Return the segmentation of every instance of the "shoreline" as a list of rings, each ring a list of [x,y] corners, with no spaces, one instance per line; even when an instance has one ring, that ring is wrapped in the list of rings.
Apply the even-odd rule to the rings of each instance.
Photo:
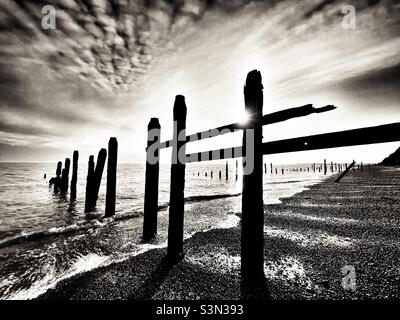
[[[400,270],[394,266],[395,257],[400,254],[399,240],[400,220],[396,214],[399,207],[396,201],[388,202],[387,198],[400,199],[398,184],[400,180],[400,172],[386,167],[379,167],[367,172],[352,171],[338,184],[333,184],[334,175],[289,198],[282,198],[280,204],[265,205],[265,271],[271,299],[369,299],[373,297],[379,299],[400,298]],[[152,249],[121,262],[108,265],[85,273],[81,273],[58,283],[54,288],[41,295],[36,299],[76,299],[80,300],[93,299],[164,299],[168,300],[185,299],[240,300],[240,224],[233,228],[208,230],[196,233],[184,242],[186,257],[173,267],[165,263],[166,248]],[[344,289],[342,285],[343,277],[342,268],[346,266],[353,266],[356,273],[356,289]],[[366,208],[372,211],[366,214]]]

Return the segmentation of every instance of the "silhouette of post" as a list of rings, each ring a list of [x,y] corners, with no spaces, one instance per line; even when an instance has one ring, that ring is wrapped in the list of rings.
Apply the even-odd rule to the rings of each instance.
[[[363,171],[363,162],[361,162],[360,165],[360,171]]]
[[[89,158],[88,165],[88,169],[86,186],[85,205],[85,213],[87,213],[91,211],[92,207],[93,192],[94,182],[94,157],[92,154]]]
[[[64,169],[62,170],[61,185],[61,190],[64,192],[68,190],[69,180],[70,161],[70,159],[68,158],[66,158],[65,161]]]
[[[213,178],[213,171],[211,171],[211,178]]]
[[[101,183],[103,173],[106,159],[107,157],[107,150],[103,148],[99,151],[98,155],[97,160],[95,167],[94,174],[94,184],[93,193],[92,203],[91,205],[93,210],[96,206],[96,204]]]
[[[225,169],[226,173],[226,181],[228,181],[228,161],[226,161],[226,165]]]
[[[264,172],[266,175],[267,171],[267,167],[265,163],[264,165]]]
[[[144,209],[143,232],[143,241],[150,241],[157,233],[158,198],[159,178],[159,150],[161,130],[158,118],[151,118],[151,119],[148,125],[148,136],[146,154],[146,167],[145,188]]]
[[[56,178],[54,184],[54,191],[57,192],[57,191],[60,186],[61,182],[61,178],[60,178],[62,171],[62,163],[60,160],[57,164],[56,174]]]
[[[284,175],[284,169],[282,167],[281,172],[282,170],[282,175]]]
[[[219,172],[219,179],[222,179],[222,173],[220,169]]]
[[[71,189],[70,200],[72,201],[76,200],[76,190],[77,180],[78,166],[79,152],[75,150],[73,154],[73,166],[72,170]]]
[[[118,147],[118,143],[116,137],[111,137],[109,141],[108,148],[107,176],[106,200],[105,212],[105,216],[108,217],[113,216],[115,213],[116,188],[116,181],[117,165]]]
[[[245,110],[248,114],[252,115],[243,133],[243,150],[246,150],[246,134],[247,130],[254,130],[254,170],[250,173],[243,172],[242,214],[241,229],[241,287],[243,296],[252,298],[264,293],[260,290],[261,286],[265,285],[264,269],[264,223],[263,200],[263,174],[262,167],[263,163],[262,140],[263,95],[263,88],[260,71],[254,70],[247,75],[246,83],[244,89]],[[250,155],[243,155],[247,157]]]
[[[340,182],[340,181],[351,169],[355,164],[356,163],[353,159],[353,161],[350,165],[350,167],[349,165],[348,168],[346,164],[346,170],[335,180],[336,183]]]
[[[172,153],[170,192],[169,222],[168,233],[168,247],[167,251],[168,261],[175,262],[183,258],[184,254],[183,249],[183,235],[184,213],[184,195],[185,173],[185,163],[181,163],[178,154],[185,154],[186,134],[186,118],[187,110],[184,96],[180,95],[176,95],[173,112],[174,127]]]
[[[273,172],[273,165],[271,162],[270,167],[271,175]]]
[[[328,174],[327,173],[327,163],[325,158],[324,160],[324,175]]]
[[[313,163],[313,172],[316,172],[316,165],[317,164]]]
[[[237,182],[238,178],[238,160],[236,160],[236,166],[235,179]]]

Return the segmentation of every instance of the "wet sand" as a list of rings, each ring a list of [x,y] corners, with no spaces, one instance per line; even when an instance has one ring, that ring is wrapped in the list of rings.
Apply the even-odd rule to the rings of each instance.
[[[265,271],[271,299],[400,299],[400,268],[398,263],[400,255],[400,168],[375,167],[370,170],[352,171],[338,183],[333,183],[336,175],[292,197],[283,199],[281,204],[265,205]],[[165,248],[151,250],[125,261],[94,270],[63,281],[38,299],[233,299],[240,299],[240,226],[228,229],[217,229],[197,233],[185,242],[185,259],[172,267],[163,260],[167,252]],[[342,288],[343,279],[342,268],[347,265],[355,268],[355,290]]]

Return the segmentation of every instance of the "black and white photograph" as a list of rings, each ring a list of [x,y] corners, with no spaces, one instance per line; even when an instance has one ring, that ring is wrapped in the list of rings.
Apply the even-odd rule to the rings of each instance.
[[[268,0],[0,0],[0,300],[79,301],[119,300],[134,304],[146,302],[147,313],[159,318],[172,315],[178,319],[204,315],[246,317],[251,311],[249,301],[266,308],[275,302],[400,301],[400,2],[396,0]]]

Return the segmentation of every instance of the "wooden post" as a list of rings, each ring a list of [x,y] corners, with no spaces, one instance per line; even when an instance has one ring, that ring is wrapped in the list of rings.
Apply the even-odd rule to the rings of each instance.
[[[173,112],[174,127],[172,153],[171,177],[170,186],[170,199],[169,216],[168,239],[168,245],[167,254],[169,262],[176,262],[182,259],[184,255],[183,248],[183,236],[184,214],[184,195],[185,173],[185,163],[181,163],[178,153],[185,154],[186,140],[182,141],[182,136],[186,136],[186,118],[187,110],[184,96],[178,95],[175,100]]]
[[[158,118],[151,118],[151,119],[148,125],[148,136],[146,154],[146,167],[145,188],[144,209],[143,232],[143,241],[150,241],[157,233],[158,198],[159,178],[159,150],[161,130]],[[154,146],[153,150],[149,149],[150,146]]]
[[[317,164],[313,163],[313,172],[316,172],[316,165]]]
[[[118,153],[118,143],[116,137],[111,137],[109,141],[108,148],[107,176],[106,200],[105,212],[105,216],[108,217],[113,216],[115,213],[116,186],[117,159]]]
[[[264,165],[264,172],[266,175],[267,171],[267,167],[265,163]]]
[[[282,167],[281,171],[282,169],[282,175],[284,175],[284,169]]]
[[[241,284],[243,296],[253,298],[265,294],[260,288],[265,285],[264,268],[264,220],[263,197],[263,175],[262,166],[263,162],[262,141],[263,94],[263,88],[260,71],[254,70],[247,75],[246,83],[244,89],[245,110],[248,114],[252,115],[243,133],[243,150],[246,150],[246,134],[247,130],[253,130],[254,134],[254,170],[250,173],[243,172],[242,212],[241,231]],[[243,155],[247,157],[250,155]]]
[[[93,210],[96,206],[96,203],[98,198],[98,194],[100,187],[104,168],[107,155],[107,150],[103,148],[99,151],[98,155],[94,173],[94,184],[93,193],[92,203],[91,205]]]
[[[213,171],[211,171],[211,180],[213,177]]]
[[[271,175],[273,172],[273,165],[271,162],[270,167]]]
[[[62,170],[61,183],[61,190],[64,192],[68,190],[69,180],[70,163],[70,159],[68,158],[66,158],[65,161],[64,169]]]
[[[226,165],[225,169],[226,173],[226,181],[228,181],[228,161],[226,161]]]
[[[355,164],[356,163],[353,159],[353,161],[350,165],[350,166],[346,168],[346,169],[335,181],[336,183],[340,182],[340,181],[351,169]]]
[[[237,182],[238,178],[238,160],[236,160],[236,168],[235,179]]]
[[[91,204],[92,204],[93,195],[94,179],[94,157],[92,154],[89,158],[88,165],[88,169],[86,186],[85,205],[85,213],[89,213],[90,212],[92,208]]]
[[[360,171],[363,171],[363,162],[361,162],[360,165]]]
[[[328,174],[327,173],[327,163],[325,158],[324,160],[324,175]]]
[[[333,162],[331,162],[331,172],[334,172],[333,166]]]
[[[222,173],[220,169],[219,172],[219,179],[222,179]]]
[[[278,168],[275,168],[275,174],[278,174]]]
[[[71,190],[70,199],[71,201],[75,201],[76,199],[76,190],[77,180],[78,166],[79,152],[75,150],[73,154],[73,166],[71,184]]]
[[[61,178],[60,178],[62,171],[62,163],[60,160],[57,164],[56,174],[56,178],[54,184],[54,191],[57,192],[59,187],[60,187],[61,182]]]

